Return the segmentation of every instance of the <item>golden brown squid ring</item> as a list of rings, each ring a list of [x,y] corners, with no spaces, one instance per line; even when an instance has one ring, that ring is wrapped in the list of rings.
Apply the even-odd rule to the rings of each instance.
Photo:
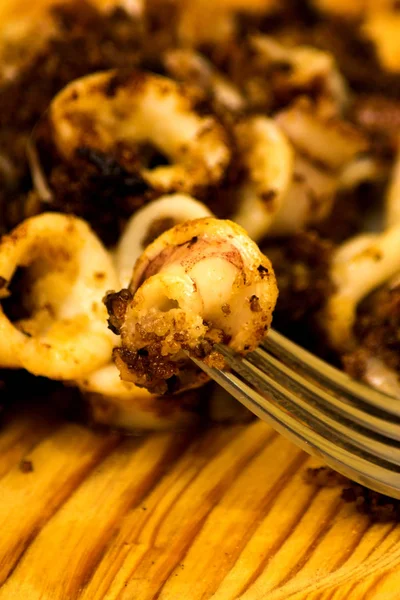
[[[323,313],[322,324],[326,329],[331,345],[341,351],[350,349],[354,346],[353,329],[358,303],[371,292],[400,272],[400,226],[397,225],[380,234],[364,234],[356,237],[343,244],[336,252],[333,262],[331,276],[337,290],[329,299]]]
[[[169,74],[176,80],[198,86],[208,91],[217,103],[217,105],[234,113],[243,110],[246,104],[245,98],[237,87],[228,78],[218,71],[214,65],[203,55],[191,48],[175,48],[165,52],[163,62]]]
[[[204,383],[204,376],[188,361],[186,352],[192,352],[201,359],[214,357],[213,342],[223,341],[238,352],[246,353],[255,348],[265,336],[269,328],[277,296],[276,280],[269,260],[263,255],[241,227],[229,221],[205,218],[184,223],[166,231],[151,244],[137,262],[129,288],[107,298],[111,323],[121,335],[122,346],[114,350],[114,357],[123,379],[136,383],[158,393],[171,391],[168,385],[173,383],[175,391]]]
[[[263,116],[253,116],[245,119],[236,126],[235,132],[238,148],[247,173],[246,179],[239,191],[239,210],[233,217],[235,222],[244,227],[252,239],[257,240],[261,239],[270,228],[285,201],[291,182],[293,174],[294,152],[292,146],[281,129],[274,121]]]
[[[310,46],[301,45],[290,47],[283,45],[271,36],[258,34],[251,36],[249,41],[253,49],[258,54],[258,59],[267,69],[275,64],[286,64],[290,67],[282,77],[282,84],[286,88],[298,91],[302,89],[307,94],[312,86],[318,82],[320,90],[318,97],[320,107],[332,114],[340,114],[347,102],[348,96],[345,82],[338,69],[332,54]]]
[[[53,213],[47,213],[26,220],[9,235],[4,236],[0,244],[0,274],[2,285],[2,296],[13,310],[22,313],[14,321],[6,315],[4,304],[0,309],[0,364],[5,367],[24,368],[36,375],[63,380],[75,379],[109,362],[114,341],[113,336],[107,328],[107,318],[102,299],[107,291],[114,288],[118,281],[111,257],[85,222],[77,218]],[[18,267],[24,269],[21,297],[15,296],[10,285]]]
[[[287,109],[280,112],[276,117],[277,122],[297,149],[306,156],[329,169],[339,171],[368,149],[367,139],[351,124],[338,118],[328,117],[319,114],[308,100],[301,98]]]
[[[236,129],[237,142],[247,174],[246,180],[239,190],[239,207],[233,219],[246,229],[252,239],[259,242],[266,234],[276,236],[289,235],[301,230],[307,224],[318,222],[329,213],[337,186],[336,180],[331,173],[321,170],[309,160],[297,153],[278,123],[263,116],[252,116],[240,122]]]
[[[126,150],[124,164],[127,169],[136,170],[150,186],[160,192],[171,192],[178,191],[190,193],[197,189],[218,183],[223,176],[231,155],[225,130],[212,114],[202,115],[195,110],[198,97],[192,93],[193,88],[175,82],[168,78],[140,71],[121,72],[113,70],[89,75],[74,81],[63,89],[54,99],[50,108],[50,118],[55,143],[61,155],[67,160],[73,157],[80,146],[92,148],[108,153],[122,147]],[[152,169],[141,163],[141,146],[150,145],[166,156],[170,164],[156,166]],[[131,150],[131,158],[126,156]]]

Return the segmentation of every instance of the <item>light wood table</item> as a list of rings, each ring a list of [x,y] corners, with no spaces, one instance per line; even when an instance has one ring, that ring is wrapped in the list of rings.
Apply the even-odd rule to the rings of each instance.
[[[400,525],[374,524],[340,499],[340,488],[317,488],[303,482],[305,469],[316,463],[260,421],[248,425],[220,426],[189,433],[165,433],[125,439],[116,434],[100,434],[52,416],[41,408],[9,416],[0,432],[0,600],[158,600],[307,600],[396,600],[400,598]],[[20,459],[32,460],[33,472],[21,472]]]

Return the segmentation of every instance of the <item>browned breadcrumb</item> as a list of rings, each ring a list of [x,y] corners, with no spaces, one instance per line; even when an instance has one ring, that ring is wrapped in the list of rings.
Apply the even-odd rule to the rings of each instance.
[[[132,299],[132,293],[127,289],[123,289],[118,292],[109,292],[104,299],[104,303],[107,309],[109,316],[108,323],[109,327],[114,333],[119,334],[124,320],[127,305]]]
[[[342,484],[347,483],[349,480],[345,477],[337,472],[333,470],[328,467],[320,466],[322,467],[311,468],[307,468],[303,478],[306,483],[314,485],[320,487],[335,487]]]
[[[305,346],[320,351],[320,333],[316,319],[318,312],[324,305],[328,297],[333,293],[334,287],[330,277],[330,263],[334,246],[332,242],[321,237],[317,232],[307,231],[295,235],[290,238],[263,247],[264,252],[271,259],[278,282],[279,298],[274,314],[274,327],[281,331]]]
[[[231,313],[231,308],[229,304],[227,303],[223,303],[221,307],[222,312],[226,315],[230,315]]]
[[[135,66],[139,59],[139,52],[142,42],[142,23],[127,15],[122,9],[118,8],[110,15],[101,14],[91,3],[84,0],[72,0],[61,5],[51,8],[54,18],[55,32],[41,51],[30,60],[15,79],[1,86],[0,91],[0,148],[7,148],[7,154],[15,170],[16,175],[25,189],[26,157],[25,150],[28,137],[56,93],[72,80],[91,72],[117,67]],[[8,204],[6,214],[8,221],[7,226],[12,227],[25,216],[25,195],[20,195],[18,189],[8,193]],[[40,73],[40,85],[38,85],[38,73]]]
[[[21,472],[26,474],[29,473],[33,472],[34,470],[33,462],[30,460],[26,459],[22,459],[19,464],[19,469]]]
[[[354,377],[361,378],[364,373],[366,360],[369,355],[379,358],[390,368],[400,374],[400,285],[390,289],[386,287],[373,293],[361,303],[357,313],[357,317],[354,330],[360,345],[354,352],[344,355],[342,359],[346,371]]]
[[[250,306],[252,312],[259,312],[262,310],[261,307],[259,298],[255,295],[253,295],[249,298]]]
[[[400,522],[400,501],[374,491],[352,481],[328,467],[318,467],[316,468],[308,468],[304,475],[304,479],[307,484],[314,485],[318,487],[342,487],[341,498],[348,503],[354,503],[357,512],[364,514],[369,517],[372,521],[381,522]]]

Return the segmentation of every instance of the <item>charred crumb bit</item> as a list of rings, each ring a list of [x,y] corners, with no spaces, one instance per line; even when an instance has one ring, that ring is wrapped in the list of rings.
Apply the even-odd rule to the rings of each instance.
[[[22,328],[20,328],[21,333],[27,337],[30,338],[32,337],[32,334]]]
[[[166,380],[167,389],[167,393],[169,394],[173,394],[179,391],[181,384],[179,377],[175,375],[174,375]]]
[[[362,379],[366,369],[368,354],[365,349],[359,348],[354,353],[346,354],[341,357],[344,368],[347,373],[352,377],[359,380]]]
[[[291,74],[293,70],[293,66],[290,62],[282,60],[273,63],[270,67],[271,71],[278,72],[284,74]]]
[[[244,348],[245,351],[249,351],[250,349],[250,345],[245,345]]]
[[[222,343],[225,345],[229,345],[232,339],[232,337],[231,335],[224,332],[223,334]]]
[[[298,183],[303,183],[305,180],[306,179],[304,175],[301,173],[295,171],[293,175],[293,181],[297,182]]]
[[[127,305],[132,299],[132,293],[127,289],[123,289],[118,292],[111,292],[107,293],[103,300],[109,314],[108,325],[110,330],[114,333],[118,335],[120,334],[120,329],[123,323],[127,306]]]
[[[262,310],[258,296],[257,296],[253,294],[250,298],[249,300],[250,304],[250,308],[252,312],[259,312]]]
[[[221,307],[222,312],[226,315],[230,315],[231,313],[231,308],[229,304],[227,303],[223,303]]]
[[[355,507],[358,512],[367,516],[374,522],[400,522],[400,501],[374,491],[352,482],[350,487],[343,489],[341,497],[346,503],[355,503]]]
[[[304,480],[307,484],[311,484],[320,487],[336,487],[340,485],[346,484],[350,481],[347,478],[328,467],[319,467],[315,468],[307,468],[307,469],[304,475]]]
[[[257,270],[262,278],[263,278],[269,275],[269,269],[262,265],[259,265],[257,268]]]
[[[161,342],[156,340],[146,348],[148,354],[138,351],[132,351],[124,347],[113,348],[113,359],[121,373],[123,380],[132,381],[131,374],[135,375],[134,381],[137,385],[146,387],[151,392],[162,395],[167,394],[167,380],[176,375],[179,369],[177,363],[161,355]]]
[[[197,243],[198,239],[198,236],[193,236],[189,242],[188,243],[188,248],[190,248]]]
[[[165,217],[163,218],[159,218],[153,221],[150,225],[141,242],[142,247],[145,248],[161,235],[161,234],[170,229],[177,223],[172,217]]]
[[[173,336],[174,340],[178,342],[182,343],[186,342],[188,337],[187,333],[183,332],[175,332]]]
[[[22,459],[19,464],[19,469],[21,472],[26,474],[34,471],[34,467],[32,461],[27,459]]]
[[[94,278],[99,281],[101,281],[105,278],[106,274],[103,272],[95,272],[94,274]]]
[[[215,368],[222,370],[226,367],[225,359],[224,359],[223,355],[216,351],[212,351],[204,360],[205,364],[206,364],[210,367]]]
[[[347,503],[355,504],[355,508],[358,512],[367,516],[373,521],[380,522],[400,522],[400,501],[374,491],[352,481],[328,467],[319,467],[317,468],[308,468],[304,476],[304,481],[308,484],[320,487],[333,487],[344,486],[341,493],[341,498]]]
[[[125,86],[132,79],[135,77],[135,80],[138,79],[138,73],[131,71],[122,69],[112,76],[106,83],[104,88],[104,92],[107,97],[111,98],[115,96],[120,88]],[[141,79],[144,80],[144,74],[141,74]]]
[[[148,185],[140,175],[139,173],[130,173],[119,163],[113,155],[101,151],[87,146],[81,146],[77,148],[76,153],[77,158],[86,160],[94,166],[99,172],[102,177],[106,179],[111,180],[118,178],[122,178],[125,186],[132,188],[131,192],[139,193],[143,193],[148,189]]]

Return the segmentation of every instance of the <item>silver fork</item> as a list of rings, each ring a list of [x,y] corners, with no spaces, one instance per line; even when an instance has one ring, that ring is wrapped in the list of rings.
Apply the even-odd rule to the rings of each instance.
[[[400,401],[354,380],[342,372],[314,356],[275,331],[271,330],[262,347],[243,358],[235,355],[223,345],[215,346],[223,355],[230,369],[230,373],[209,367],[198,360],[193,361],[212,378],[258,417],[264,420],[307,452],[320,458],[339,473],[372,489],[393,497],[400,498]]]

